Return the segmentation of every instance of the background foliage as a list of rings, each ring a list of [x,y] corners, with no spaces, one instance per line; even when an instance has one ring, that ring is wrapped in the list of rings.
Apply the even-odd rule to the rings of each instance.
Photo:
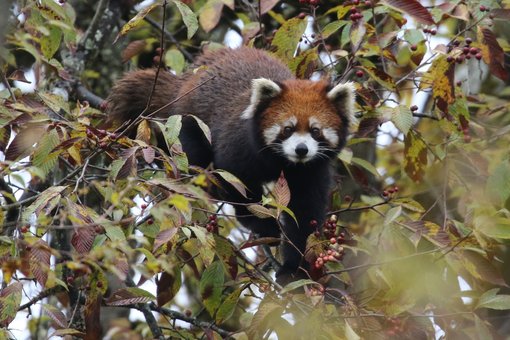
[[[69,1],[5,1],[0,4],[5,19],[0,26],[0,74],[4,88],[0,91],[1,211],[0,260],[3,280],[0,295],[0,338],[23,337],[18,330],[27,319],[31,337],[72,336],[96,339],[107,333],[114,339],[159,338],[334,338],[497,338],[509,334],[510,230],[510,134],[508,56],[510,2],[486,0],[446,1],[387,0],[343,1],[213,0],[155,1],[138,8],[133,0]],[[220,170],[190,168],[177,140],[181,117],[160,121],[171,154],[155,147],[147,113],[139,118],[136,138],[125,135],[125,126],[115,132],[101,130],[105,98],[115,79],[128,69],[157,65],[180,74],[201,50],[233,42],[235,37],[244,44],[267,49],[285,61],[298,77],[329,76],[335,81],[356,81],[358,122],[347,147],[338,158],[338,184],[331,198],[330,217],[322,231],[311,236],[306,257],[314,266],[309,278],[281,288],[272,278],[271,265],[278,266],[264,243],[239,230],[235,219],[206,193],[215,173],[233,182],[232,176]],[[275,193],[253,208],[258,214],[275,216],[285,207],[286,187],[283,178]]]

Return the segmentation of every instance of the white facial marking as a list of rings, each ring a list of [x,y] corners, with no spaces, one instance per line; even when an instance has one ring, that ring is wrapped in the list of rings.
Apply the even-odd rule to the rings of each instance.
[[[280,134],[281,128],[278,124],[275,124],[270,127],[264,130],[263,132],[264,140],[266,144],[269,144],[275,141],[279,134]]]
[[[355,95],[355,87],[352,82],[348,82],[341,84],[343,83],[337,85],[327,93],[327,98],[334,101],[340,98],[344,100],[341,101],[343,113],[349,118],[349,121],[355,121],[354,111]]]
[[[313,139],[310,133],[294,133],[293,135],[282,142],[282,148],[285,155],[289,160],[296,163],[300,162],[305,163],[309,161],[317,155],[319,145],[317,141]],[[304,157],[300,157],[296,152],[296,146],[303,143],[307,146],[308,152]]]
[[[251,94],[250,103],[246,109],[242,112],[241,117],[243,119],[248,119],[253,118],[256,112],[258,106],[262,100],[276,97],[281,91],[280,86],[271,80],[264,78],[252,79],[252,89]]]
[[[320,123],[316,118],[312,117],[309,119],[309,123],[310,127],[322,128],[321,127]]]
[[[294,116],[291,117],[286,121],[284,125],[287,126],[295,126],[297,123],[297,118]]]
[[[322,130],[322,134],[325,139],[330,143],[330,145],[335,147],[338,145],[339,139],[337,132],[332,128],[325,128]]]

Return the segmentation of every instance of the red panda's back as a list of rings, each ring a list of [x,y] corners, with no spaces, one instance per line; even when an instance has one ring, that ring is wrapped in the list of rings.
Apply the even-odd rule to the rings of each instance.
[[[279,83],[285,80],[294,78],[291,72],[285,64],[265,51],[244,47],[236,49],[223,49],[211,52],[207,52],[197,59],[188,72],[178,94],[180,96],[192,91],[178,102],[178,111],[195,114],[210,125],[213,119],[231,119],[238,120],[241,114],[249,104],[250,99],[251,81],[258,78],[267,78]]]

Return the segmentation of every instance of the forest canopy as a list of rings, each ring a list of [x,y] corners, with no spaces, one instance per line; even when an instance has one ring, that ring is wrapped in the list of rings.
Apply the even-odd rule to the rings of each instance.
[[[0,81],[0,259],[2,284],[0,291],[0,338],[44,338],[181,339],[340,338],[353,339],[418,338],[496,339],[508,336],[510,327],[510,153],[510,82],[509,77],[510,1],[477,0],[453,1],[381,0],[176,0],[170,1],[98,0],[10,0],[0,2]],[[266,50],[284,62],[298,79],[328,79],[334,83],[353,81],[356,89],[356,117],[347,144],[335,161],[335,187],[329,198],[327,219],[323,226],[311,225],[315,232],[308,238],[305,259],[311,266],[307,277],[282,286],[273,277],[281,261],[278,247],[268,247],[275,240],[257,237],[241,228],[227,203],[211,197],[210,190],[221,178],[243,193],[244,184],[225,170],[190,166],[179,139],[182,117],[155,118],[147,111],[116,129],[105,130],[106,100],[114,83],[130,70],[152,68],[181,75],[203,51],[243,45]],[[290,193],[283,176],[272,191],[248,209],[260,218],[279,218],[282,213],[293,214],[287,207]],[[158,147],[157,137],[162,134],[167,149]],[[210,134],[207,125],[197,121],[206,136]],[[139,88],[140,93],[151,93],[151,89]]]

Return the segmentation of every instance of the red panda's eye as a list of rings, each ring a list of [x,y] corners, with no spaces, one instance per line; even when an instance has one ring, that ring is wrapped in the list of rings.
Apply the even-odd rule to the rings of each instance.
[[[311,130],[311,134],[314,139],[317,139],[321,137],[321,130],[318,128],[312,128]]]
[[[292,127],[288,126],[283,129],[283,136],[287,138],[291,136],[294,130]]]

